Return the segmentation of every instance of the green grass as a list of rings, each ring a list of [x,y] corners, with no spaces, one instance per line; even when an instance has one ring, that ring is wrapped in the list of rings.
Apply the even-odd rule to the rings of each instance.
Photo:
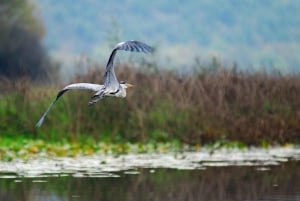
[[[245,149],[249,146],[241,142],[233,141],[229,141],[225,139],[221,139],[213,143],[209,143],[203,146],[199,144],[191,145],[184,144],[175,140],[168,142],[159,142],[151,141],[143,143],[118,142],[98,141],[91,138],[87,138],[81,141],[70,141],[66,139],[59,141],[52,141],[40,139],[34,139],[20,136],[18,137],[0,137],[0,161],[11,161],[17,159],[27,160],[39,157],[46,157],[50,158],[57,157],[66,157],[89,156],[95,154],[112,155],[117,156],[130,153],[174,153],[174,154],[186,151],[198,151],[202,149],[207,149],[212,152],[219,149]],[[263,139],[260,146],[263,148],[267,148],[271,145]],[[283,146],[294,146],[291,144],[286,144]]]
[[[47,157],[67,157],[86,156],[96,154],[109,154],[118,155],[130,153],[154,153],[177,152],[189,149],[190,150],[194,150],[198,149],[198,146],[194,146],[194,147],[181,144],[177,141],[162,143],[153,142],[143,143],[136,143],[122,142],[116,143],[100,141],[96,141],[91,138],[80,141],[69,141],[65,139],[59,142],[57,141],[48,141],[40,139],[31,139],[23,137],[0,137],[0,160],[6,161],[10,161],[19,158],[26,160],[40,156]]]

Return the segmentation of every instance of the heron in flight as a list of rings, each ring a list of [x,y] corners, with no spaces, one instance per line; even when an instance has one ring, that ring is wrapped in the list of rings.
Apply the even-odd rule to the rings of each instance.
[[[45,118],[51,108],[65,92],[76,89],[77,90],[88,90],[96,92],[92,97],[88,105],[93,105],[100,100],[105,97],[111,96],[115,97],[126,98],[126,88],[134,86],[124,81],[118,81],[115,74],[114,67],[114,59],[118,50],[121,50],[135,52],[141,52],[148,53],[154,50],[148,45],[144,43],[137,41],[133,40],[129,41],[118,43],[112,51],[107,64],[105,73],[104,78],[104,84],[102,85],[90,83],[76,83],[68,85],[59,91],[55,99],[51,103],[36,125],[38,127],[40,127],[44,121]]]

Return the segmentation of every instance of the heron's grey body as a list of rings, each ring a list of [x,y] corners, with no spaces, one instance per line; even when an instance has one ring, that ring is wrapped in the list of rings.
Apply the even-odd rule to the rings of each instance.
[[[152,52],[152,48],[146,44],[136,41],[125,41],[127,42],[122,42],[116,45],[116,47],[112,51],[106,66],[106,71],[104,77],[104,85],[95,84],[89,83],[76,83],[68,85],[59,91],[55,99],[49,106],[35,126],[40,127],[44,121],[45,118],[51,108],[62,95],[67,91],[76,89],[81,90],[88,90],[96,92],[89,103],[89,105],[93,105],[97,102],[104,97],[109,96],[119,97],[123,98],[126,97],[126,88],[130,85],[123,82],[119,82],[115,74],[114,67],[114,59],[118,50],[130,51],[135,52],[142,52],[147,53]]]

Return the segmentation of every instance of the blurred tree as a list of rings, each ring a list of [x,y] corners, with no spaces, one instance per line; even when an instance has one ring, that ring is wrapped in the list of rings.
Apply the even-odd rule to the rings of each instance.
[[[44,34],[44,29],[40,20],[35,16],[33,3],[29,0],[1,0],[0,7],[0,75],[6,77],[15,79],[23,76],[27,76],[34,80],[42,80],[49,79],[50,75],[55,74],[55,68],[51,63],[46,52],[41,43],[41,40]]]

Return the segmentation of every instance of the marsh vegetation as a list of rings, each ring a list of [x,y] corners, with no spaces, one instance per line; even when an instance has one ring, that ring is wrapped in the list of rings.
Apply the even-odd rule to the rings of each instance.
[[[133,89],[128,91],[126,99],[118,99],[106,98],[93,107],[88,107],[87,104],[91,94],[87,92],[69,92],[53,107],[42,128],[37,129],[33,126],[64,84],[46,85],[41,84],[37,85],[25,77],[15,81],[2,78],[0,104],[1,121],[0,130],[3,136],[12,137],[21,136],[34,139],[53,140],[59,140],[64,139],[74,141],[86,139],[114,142],[175,142],[193,145],[200,145],[218,142],[222,143],[231,142],[240,143],[244,145],[260,145],[294,143],[299,143],[300,119],[300,78],[298,74],[286,74],[262,72],[247,72],[223,67],[220,63],[213,63],[207,67],[196,66],[191,73],[183,75],[173,71],[159,70],[154,63],[143,62],[139,67],[133,67],[129,64],[118,66],[117,75],[120,79],[137,85]],[[104,68],[100,66],[95,67],[87,73],[76,77],[70,82],[87,82],[102,83]]]

